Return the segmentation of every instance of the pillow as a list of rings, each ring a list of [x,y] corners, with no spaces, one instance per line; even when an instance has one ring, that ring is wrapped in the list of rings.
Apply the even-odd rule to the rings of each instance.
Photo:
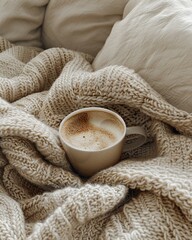
[[[111,29],[116,21],[122,19],[123,10],[128,0],[70,0],[50,0],[46,10],[43,27],[42,36],[43,42],[45,48],[56,47],[65,47],[65,48],[79,51],[90,54],[93,56],[95,56],[104,44],[106,39],[110,33]]]
[[[175,1],[165,0],[158,1],[150,0],[130,0],[124,9],[123,20],[116,23],[113,28],[102,49],[96,57],[93,63],[94,70],[97,70],[109,65],[123,65],[134,70],[142,77],[158,92],[170,103],[176,107],[191,113],[192,111],[192,16],[192,0],[173,0]]]
[[[41,29],[40,27],[43,21],[44,15],[45,7],[48,1],[49,0],[30,0],[32,1],[26,0],[0,0],[0,36],[3,36],[11,42],[20,45],[32,46],[37,47],[41,47]]]

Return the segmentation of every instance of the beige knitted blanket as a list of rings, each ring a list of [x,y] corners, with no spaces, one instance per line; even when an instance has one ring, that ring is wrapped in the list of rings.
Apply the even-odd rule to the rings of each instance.
[[[34,239],[42,240],[87,239],[111,239],[150,240],[175,239],[179,240],[192,239],[192,137],[192,115],[176,109],[165,101],[141,78],[131,70],[120,66],[111,66],[96,72],[93,71],[90,56],[61,48],[56,48],[45,50],[15,46],[0,37],[0,239],[11,240]],[[70,168],[58,137],[58,128],[61,121],[65,116],[74,110],[90,106],[101,106],[117,111],[124,119],[127,125],[143,125],[147,132],[148,140],[144,146],[123,156],[120,163],[108,169],[102,171],[88,179],[81,179]]]

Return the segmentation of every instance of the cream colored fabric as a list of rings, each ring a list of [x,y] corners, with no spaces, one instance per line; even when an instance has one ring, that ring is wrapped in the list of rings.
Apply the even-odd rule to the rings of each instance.
[[[150,240],[175,239],[190,240],[192,235],[192,137],[192,115],[181,111],[168,104],[140,77],[128,68],[113,66],[94,72],[91,63],[93,59],[89,56],[61,48],[54,48],[40,52],[36,49],[14,46],[1,37],[0,42],[0,188],[0,240],[43,239],[93,239],[145,239]],[[108,169],[102,171],[89,179],[82,179],[72,171],[67,161],[66,156],[58,137],[58,128],[63,117],[74,110],[88,106],[103,106],[118,112],[124,119],[127,125],[142,125],[146,129],[148,140],[144,146],[123,156],[120,163]]]
[[[157,1],[149,0],[130,0],[126,6],[124,12],[123,20],[116,23],[113,28],[104,46],[96,58],[93,64],[95,70],[111,65],[123,65],[135,70],[139,74],[157,91],[170,103],[178,108],[192,113],[192,27],[192,1],[188,0],[176,0],[172,1],[166,0]]]
[[[41,27],[44,17],[45,7],[49,0],[31,0],[33,1],[25,0],[16,0],[12,1],[8,0],[0,0],[0,35],[5,37],[16,44],[21,45],[40,47],[42,46],[41,37]]]
[[[89,0],[72,0],[68,1],[62,0],[50,0],[46,10],[43,26],[42,37],[45,48],[56,47],[63,47],[91,54],[93,57],[97,54],[104,44],[106,39],[110,33],[112,27],[114,23],[122,18],[123,11],[126,4],[128,0],[104,0],[106,1],[98,0],[91,1]]]
[[[20,45],[40,47],[48,48],[55,47],[65,47],[65,48],[79,51],[91,54],[93,57],[97,54],[104,44],[115,22],[121,19],[124,8],[128,0],[104,0],[106,1],[98,0],[91,1],[89,0],[42,0],[35,0],[31,1],[21,0],[14,1],[4,0],[0,0],[0,36],[3,36],[13,43]]]

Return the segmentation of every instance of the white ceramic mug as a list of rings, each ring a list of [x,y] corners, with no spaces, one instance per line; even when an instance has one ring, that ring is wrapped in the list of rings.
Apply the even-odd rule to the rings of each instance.
[[[86,108],[80,109],[71,113],[64,118],[60,125],[59,130],[59,134],[61,142],[71,164],[76,171],[78,173],[82,176],[89,177],[101,170],[110,167],[117,163],[120,159],[122,152],[132,150],[142,145],[146,142],[146,134],[143,128],[139,126],[127,127],[123,119],[116,113],[107,109],[98,107],[90,107]],[[110,144],[106,147],[102,149],[97,150],[89,149],[84,149],[80,147],[74,146],[73,142],[69,142],[64,136],[69,129],[65,127],[68,121],[76,117],[80,116],[85,113],[88,114],[94,113],[102,115],[99,119],[100,122],[106,122],[106,118],[105,114],[107,114],[114,118],[116,122],[114,126],[110,124],[111,131],[107,124],[103,129],[105,132],[105,128],[109,128],[109,132],[114,132],[112,127],[116,127],[120,122],[122,131],[117,129],[116,128],[115,132],[120,131],[118,134],[119,138],[115,141]],[[73,135],[77,134],[76,133],[76,126],[72,125],[73,129],[71,129]],[[128,145],[125,142],[125,137],[129,135],[129,140],[131,140]],[[104,119],[101,119],[103,115]],[[77,128],[77,132],[79,131]]]

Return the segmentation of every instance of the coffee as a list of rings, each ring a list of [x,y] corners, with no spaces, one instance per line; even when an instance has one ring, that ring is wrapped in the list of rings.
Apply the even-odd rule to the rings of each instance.
[[[123,151],[129,151],[138,147],[146,142],[146,134],[142,126],[134,126],[126,127],[124,120],[116,113],[107,109],[99,107],[89,107],[74,111],[65,117],[62,121],[59,128],[59,137],[69,161],[75,171],[82,176],[89,177],[100,171],[113,165],[119,162]],[[133,142],[124,144],[125,142],[125,136],[129,136],[130,139],[134,140]]]
[[[96,151],[101,150],[113,145],[121,139],[123,135],[124,131],[124,127],[121,121],[111,114],[107,112],[95,111],[87,111],[75,115],[66,120],[61,129],[61,134],[65,142],[74,147],[86,151]]]

